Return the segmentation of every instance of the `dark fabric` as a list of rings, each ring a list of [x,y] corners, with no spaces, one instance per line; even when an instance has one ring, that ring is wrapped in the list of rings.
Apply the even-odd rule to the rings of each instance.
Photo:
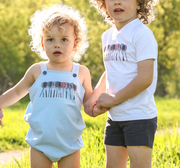
[[[125,146],[123,147],[132,146],[147,146],[151,148],[153,147],[154,137],[157,127],[157,117],[156,117],[152,119],[141,120],[123,121],[112,121],[109,117],[107,120],[105,128],[104,140],[104,144],[108,145],[117,146]]]

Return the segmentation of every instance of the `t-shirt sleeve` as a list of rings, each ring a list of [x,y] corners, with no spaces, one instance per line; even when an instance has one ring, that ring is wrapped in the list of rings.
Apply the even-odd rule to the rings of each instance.
[[[156,61],[158,54],[158,48],[157,43],[153,34],[150,29],[145,29],[137,33],[136,34],[134,37],[134,43],[136,55],[137,62],[148,59],[155,59]]]

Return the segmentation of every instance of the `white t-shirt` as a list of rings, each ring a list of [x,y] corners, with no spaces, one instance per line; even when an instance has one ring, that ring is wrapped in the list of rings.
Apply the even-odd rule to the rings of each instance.
[[[138,74],[138,69],[137,62],[148,59],[154,59],[154,76],[152,84],[145,90],[136,96],[126,101],[111,108],[108,113],[108,117],[115,121],[123,121],[145,119],[149,119],[153,118],[157,116],[157,110],[156,105],[154,99],[154,93],[156,89],[157,77],[157,66],[158,48],[157,43],[151,30],[146,26],[137,18],[126,25],[118,31],[115,25],[102,34],[103,58],[107,74],[106,83],[106,89],[108,93],[115,94],[129,84]]]

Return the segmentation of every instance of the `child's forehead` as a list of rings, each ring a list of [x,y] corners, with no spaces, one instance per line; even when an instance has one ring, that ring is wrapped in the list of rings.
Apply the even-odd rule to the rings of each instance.
[[[74,27],[69,23],[66,23],[62,24],[54,24],[50,25],[48,29],[45,29],[44,34],[46,36],[53,36],[55,35],[56,37],[57,33],[59,35],[63,35],[63,36],[67,34],[71,34],[69,33],[74,32]]]

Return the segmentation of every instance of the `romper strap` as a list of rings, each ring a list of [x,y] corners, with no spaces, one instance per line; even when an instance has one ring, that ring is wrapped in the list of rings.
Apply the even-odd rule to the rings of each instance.
[[[46,62],[40,62],[41,72],[42,74],[44,71],[48,71],[47,70]]]
[[[72,73],[74,73],[78,75],[79,69],[79,64],[77,63],[73,63],[73,66]]]

